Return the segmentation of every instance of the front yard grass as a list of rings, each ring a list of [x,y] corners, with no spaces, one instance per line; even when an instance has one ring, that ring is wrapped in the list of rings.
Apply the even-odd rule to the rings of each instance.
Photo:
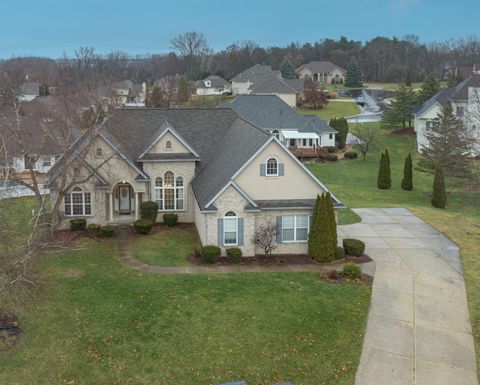
[[[312,385],[351,385],[358,365],[371,293],[369,286],[361,284],[329,284],[310,273],[168,275],[144,274],[121,265],[115,254],[115,240],[81,239],[76,245],[79,250],[69,250],[43,257],[37,265],[44,278],[40,295],[26,307],[9,307],[10,311],[18,313],[24,331],[12,350],[0,353],[0,384],[124,384],[205,385],[243,379],[250,384],[270,384],[290,380],[295,384]]]
[[[298,108],[298,113],[305,115],[317,115],[322,119],[327,120],[333,118],[345,117],[350,116],[356,115],[360,113],[360,108],[356,102],[352,102],[330,101],[327,106],[321,109],[317,110],[310,109],[306,109]]]
[[[183,266],[191,264],[187,261],[186,257],[192,253],[194,249],[200,242],[198,235],[194,227],[185,227],[180,225],[175,227],[169,227],[163,226],[154,228],[151,234],[145,235],[136,235],[133,241],[133,256],[140,261],[151,265],[166,266]]]

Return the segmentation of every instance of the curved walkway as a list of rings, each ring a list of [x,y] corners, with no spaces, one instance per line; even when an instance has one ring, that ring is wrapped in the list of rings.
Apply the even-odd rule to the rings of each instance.
[[[353,210],[362,217],[362,223],[339,227],[339,237],[353,237],[361,239],[366,243],[366,252],[376,263],[371,305],[361,358],[355,381],[355,385],[478,385],[475,353],[462,268],[458,247],[438,231],[405,209],[358,209]]]
[[[211,273],[229,273],[252,272],[262,273],[283,272],[323,272],[335,268],[335,264],[327,266],[311,264],[299,265],[231,265],[221,266],[217,265],[213,266],[194,266],[168,267],[156,266],[143,263],[135,259],[132,254],[131,235],[131,230],[129,226],[120,226],[117,231],[118,256],[123,264],[139,271],[147,273],[170,274],[188,274]]]

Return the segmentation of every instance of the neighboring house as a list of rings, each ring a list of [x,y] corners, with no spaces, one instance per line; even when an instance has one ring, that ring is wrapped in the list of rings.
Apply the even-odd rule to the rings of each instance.
[[[23,102],[29,102],[33,100],[39,96],[40,94],[40,84],[36,82],[29,82],[21,85],[20,84],[19,91],[19,100]]]
[[[116,82],[110,85],[98,87],[97,89],[95,95],[106,100],[108,104],[112,104],[112,103],[121,107],[125,106],[130,107],[145,107],[146,91],[146,83],[139,84],[135,84],[129,80],[125,80],[120,82]]]
[[[326,153],[321,148],[335,145],[335,136],[337,132],[325,122],[316,116],[310,115],[300,115],[286,103],[277,96],[273,95],[266,96],[256,95],[241,95],[231,102],[220,105],[219,108],[228,108],[233,110],[241,117],[270,133],[276,136],[283,145],[289,148],[292,153],[301,158],[318,157]]]
[[[231,93],[231,86],[229,82],[221,77],[216,75],[211,75],[206,78],[202,80],[199,80],[195,83],[196,87],[196,94],[200,96],[218,95],[222,95]]]
[[[0,110],[0,135],[4,141],[0,149],[0,179],[14,181],[31,181],[31,169],[35,174],[37,179],[42,182],[46,173],[50,170],[62,152],[62,145],[64,141],[63,135],[65,131],[62,122],[58,122],[42,117],[44,111],[53,108],[58,108],[52,96],[46,96],[22,105],[22,113],[19,127],[17,124],[16,115],[11,107],[5,106]],[[79,137],[79,131],[73,126],[70,133],[74,137]]]
[[[297,68],[296,73],[300,79],[309,80],[325,84],[343,84],[345,80],[346,76],[346,70],[340,67],[329,61],[312,61]]]
[[[418,151],[421,151],[423,147],[428,146],[428,141],[425,135],[431,127],[438,124],[439,120],[438,116],[444,106],[450,104],[453,110],[462,123],[465,130],[468,130],[471,137],[476,138],[478,142],[474,155],[480,155],[480,74],[472,73],[467,79],[460,83],[455,87],[443,89],[419,107],[414,110],[414,127],[416,134]]]
[[[124,223],[139,218],[140,202],[153,200],[159,204],[158,222],[164,213],[177,213],[180,221],[195,223],[202,245],[220,245],[223,255],[227,247],[239,247],[246,257],[262,252],[254,243],[255,232],[263,225],[276,226],[278,247],[275,251],[280,254],[307,253],[310,218],[317,195],[327,191],[326,187],[290,152],[273,136],[243,119],[230,109],[119,109],[91,136],[85,135],[77,141],[66,161],[72,170],[82,176],[90,170],[98,168],[94,178],[72,189],[63,201],[64,227],[68,226],[68,218],[85,217],[90,224]],[[50,173],[51,194],[54,199],[58,167],[54,166]],[[90,144],[87,155],[81,162],[76,159],[76,154],[86,143]],[[113,151],[116,156],[104,158]],[[333,196],[335,204],[341,206],[340,202]]]
[[[232,95],[276,95],[291,107],[295,108],[299,97],[303,91],[303,80],[295,79],[282,79],[280,71],[273,71],[270,66],[262,65],[257,64],[239,74],[232,79]]]

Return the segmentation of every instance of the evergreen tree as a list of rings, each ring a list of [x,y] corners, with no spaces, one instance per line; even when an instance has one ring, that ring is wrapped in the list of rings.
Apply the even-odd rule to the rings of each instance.
[[[403,177],[401,185],[402,189],[406,191],[411,191],[413,188],[413,171],[411,154],[409,153],[405,160],[403,173]]]
[[[412,75],[410,70],[407,70],[405,78],[405,84],[407,87],[411,87],[412,85]]]
[[[345,147],[346,143],[347,136],[349,131],[348,121],[343,117],[338,119],[334,118],[330,120],[329,125],[337,131],[336,140],[337,138],[339,148],[343,149]]]
[[[159,87],[154,87],[152,91],[148,94],[145,101],[145,105],[148,107],[157,108],[170,108],[170,103],[164,91]]]
[[[363,86],[363,75],[357,62],[354,57],[352,58],[349,63],[347,67],[345,83],[346,88],[347,87],[353,87],[358,88]]]
[[[330,232],[332,244],[331,246],[333,254],[334,254],[336,249],[338,240],[337,231],[337,227],[334,208],[334,203],[330,193],[329,191],[326,195],[327,207],[328,218],[328,222],[330,225]]]
[[[418,94],[417,102],[418,104],[422,104],[440,91],[440,85],[434,73],[433,72],[428,74],[428,75],[422,84],[420,92]]]
[[[416,102],[416,99],[414,91],[402,85],[394,94],[394,99],[391,104],[390,108],[385,109],[383,115],[383,119],[384,123],[390,126],[401,124],[403,128],[406,128],[406,123],[408,122],[410,128],[412,125],[412,120],[413,118],[412,109]]]
[[[329,220],[329,205],[327,197],[322,193],[322,196],[317,198],[316,206],[310,232],[309,243],[309,255],[317,261],[322,263],[333,261],[335,258],[333,245],[334,239],[331,222]]]
[[[377,181],[377,187],[380,189],[390,189],[391,187],[391,183],[390,162],[389,157],[388,150],[385,150],[385,152],[381,154],[381,160],[380,160],[378,176]]]
[[[280,68],[281,74],[284,79],[296,79],[296,74],[294,66],[292,64],[288,58],[289,57],[285,57],[280,66]]]
[[[467,178],[471,176],[471,163],[468,157],[472,152],[475,139],[470,136],[468,131],[463,128],[461,123],[457,118],[454,113],[451,106],[448,105],[443,108],[436,121],[425,133],[427,145],[422,147],[421,152],[422,156],[419,162],[419,168],[425,171],[434,173],[439,166],[447,176],[454,176]]]
[[[443,171],[441,167],[436,169],[434,180],[433,191],[431,201],[432,206],[438,208],[445,208],[447,203],[447,198],[445,188],[445,179]]]
[[[179,79],[178,84],[177,99],[179,103],[183,103],[187,102],[190,98],[191,94],[191,88],[186,77],[183,76]]]

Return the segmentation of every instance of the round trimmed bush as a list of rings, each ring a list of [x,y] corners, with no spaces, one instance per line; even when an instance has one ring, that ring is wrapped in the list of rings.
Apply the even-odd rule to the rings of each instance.
[[[241,249],[237,248],[228,248],[230,249],[226,249],[227,258],[230,263],[238,263],[240,262],[242,257],[242,253]]]
[[[70,226],[72,231],[84,231],[86,228],[86,219],[82,218],[75,218],[70,220]]]
[[[326,146],[325,148],[329,154],[335,153],[336,149],[334,146]]]
[[[151,230],[154,224],[155,223],[148,219],[139,219],[134,222],[134,228],[137,233],[142,234],[148,234]]]
[[[333,161],[333,162],[338,160],[338,158],[336,154],[330,153],[328,154],[326,159],[329,161]]]
[[[343,266],[342,273],[342,274],[345,278],[354,279],[358,279],[362,277],[362,271],[360,265],[359,265],[352,263],[348,263]]]
[[[164,224],[170,227],[171,227],[175,226],[178,220],[178,215],[176,214],[164,214],[163,217]]]
[[[348,238],[343,240],[343,246],[347,254],[358,257],[363,255],[365,250],[365,246],[364,242],[361,241],[356,239],[348,239]]]
[[[112,225],[105,225],[107,226],[102,226],[100,230],[100,233],[102,237],[107,238],[111,237],[115,234],[116,230],[116,227]]]
[[[345,249],[343,247],[339,246],[338,246],[335,251],[335,257],[337,260],[341,259],[345,257]]]
[[[347,151],[344,155],[345,158],[350,159],[356,159],[358,157],[358,153],[355,151]]]
[[[100,235],[101,226],[98,224],[92,224],[94,223],[87,225],[86,230],[87,232],[90,237],[96,237]]]
[[[219,247],[215,246],[206,246],[202,248],[202,250],[201,255],[204,262],[204,263],[213,264],[217,262],[218,262],[219,258],[220,258],[221,250]]]
[[[145,201],[147,202],[142,202],[140,205],[140,210],[141,218],[144,219],[148,219],[152,222],[156,222],[158,211],[158,205],[156,202],[152,201]]]

